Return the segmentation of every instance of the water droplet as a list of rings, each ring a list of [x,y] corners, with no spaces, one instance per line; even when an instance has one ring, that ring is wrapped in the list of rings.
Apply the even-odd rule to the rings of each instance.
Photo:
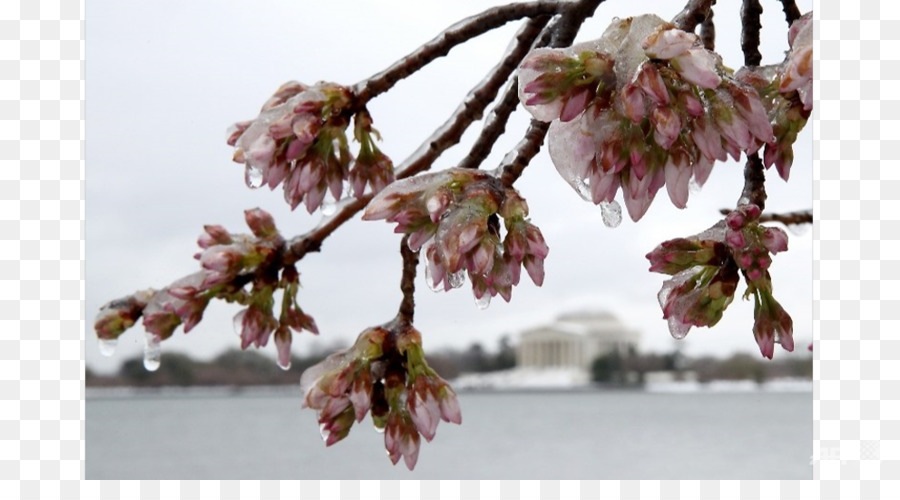
[[[248,163],[247,162],[245,169],[245,182],[247,186],[253,189],[259,188],[263,183],[263,174],[261,169]]]
[[[243,327],[243,319],[245,312],[246,314],[246,309],[243,309],[234,316],[233,321],[233,326],[235,334],[239,337],[242,335]]]
[[[319,426],[320,437],[321,436],[323,440],[327,442],[329,434],[326,424],[322,423]]]
[[[491,297],[490,293],[486,292],[480,298],[476,297],[475,302],[476,306],[481,310],[486,310],[489,306],[491,301]]]
[[[673,337],[677,339],[683,339],[687,334],[691,327],[690,324],[683,323],[673,316],[668,319],[668,324],[670,332]]]
[[[586,201],[592,201],[592,195],[588,183],[584,180],[578,177],[573,177],[570,181],[570,183],[579,195]]]
[[[322,215],[326,216],[330,216],[335,214],[337,210],[337,203],[329,202],[324,202],[321,206],[320,210],[321,210]]]
[[[448,275],[447,279],[452,288],[458,288],[462,286],[465,282],[465,270],[461,270],[459,271]]]
[[[160,343],[156,335],[149,332],[145,334],[144,358],[143,362],[144,366],[147,371],[155,371],[160,367],[161,348]]]
[[[601,209],[602,219],[604,223],[607,227],[614,228],[620,224],[622,220],[622,210],[617,201],[614,200],[610,202],[601,202],[599,205]]]
[[[106,357],[111,357],[115,352],[118,343],[118,339],[99,339],[99,350],[101,354]]]
[[[380,427],[376,424],[372,426],[374,427],[374,428],[377,433],[382,434],[385,432],[385,427]]]
[[[290,370],[291,366],[291,362],[289,358],[285,364],[282,364],[281,360],[279,359],[276,361],[278,366],[283,370],[286,371]]]

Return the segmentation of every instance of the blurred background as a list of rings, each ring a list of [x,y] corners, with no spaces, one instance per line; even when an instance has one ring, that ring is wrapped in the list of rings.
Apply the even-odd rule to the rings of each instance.
[[[776,297],[794,318],[796,352],[776,350],[774,362],[762,359],[752,335],[752,304],[736,299],[715,329],[695,329],[679,342],[671,338],[655,297],[665,276],[649,273],[645,254],[665,239],[699,233],[721,218],[717,210],[734,206],[742,186],[742,165],[731,162],[717,165],[703,190],[693,193],[685,211],[672,207],[662,192],[638,225],[626,218],[615,230],[604,226],[599,208],[581,200],[557,174],[546,152],[539,154],[516,185],[551,248],[541,289],[524,279],[508,304],[497,298],[486,311],[477,308],[468,287],[433,294],[419,277],[416,316],[430,364],[461,391],[464,426],[442,425],[434,442],[424,445],[415,475],[389,465],[373,431],[357,428],[345,442],[325,451],[312,412],[302,411],[296,383],[303,369],[350,342],[365,328],[392,319],[400,299],[398,237],[386,223],[351,221],[326,240],[321,251],[302,260],[300,306],[315,318],[322,336],[294,335],[292,370],[284,372],[274,364],[274,346],[241,353],[231,322],[239,307],[214,302],[189,336],[177,333],[164,343],[161,369],[147,373],[142,364],[143,334],[139,325],[122,336],[113,357],[101,356],[91,327],[93,316],[104,303],[148,287],[159,288],[196,270],[196,239],[205,224],[221,224],[233,232],[244,232],[243,209],[259,206],[273,214],[282,233],[290,237],[315,227],[322,215],[289,210],[279,190],[249,190],[224,138],[227,126],[256,116],[260,106],[284,81],[354,83],[374,74],[458,20],[503,2],[350,2],[242,2],[165,0],[151,3],[99,2],[87,6],[87,293],[86,298],[87,478],[460,477],[811,478],[811,395],[812,241],[807,227],[790,229],[790,250],[775,257],[772,270]],[[503,54],[520,23],[512,23],[456,49],[368,105],[383,139],[379,147],[399,163],[438,127]],[[798,139],[790,184],[769,171],[767,211],[785,212],[812,208],[811,126]],[[670,20],[682,7],[681,2],[609,0],[585,23],[577,42],[597,38],[613,18],[652,12]],[[729,67],[741,67],[738,1],[716,5],[717,47]],[[764,64],[779,62],[788,46],[780,4],[765,5],[761,50]],[[484,166],[493,168],[521,137],[530,117],[520,109]],[[434,168],[450,167],[463,157],[481,128],[476,122],[459,146],[441,156]]]

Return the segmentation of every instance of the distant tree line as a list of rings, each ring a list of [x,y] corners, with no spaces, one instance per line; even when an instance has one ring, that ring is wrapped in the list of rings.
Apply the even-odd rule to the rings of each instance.
[[[736,353],[726,358],[719,358],[711,356],[688,358],[677,352],[662,354],[638,354],[632,350],[624,355],[615,351],[595,359],[591,367],[592,381],[613,384],[642,384],[645,374],[649,372],[667,371],[676,373],[693,372],[700,383],[715,380],[754,380],[758,382],[779,378],[804,378],[811,379],[813,374],[812,356],[806,355],[784,356],[776,360],[764,360],[755,355],[744,353]]]
[[[138,356],[125,360],[115,375],[104,376],[86,370],[86,385],[94,387],[103,386],[141,386],[146,387],[231,385],[236,386],[296,384],[305,369],[318,363],[326,357],[329,349],[315,349],[306,356],[292,356],[291,368],[285,371],[278,367],[273,360],[257,351],[232,349],[224,352],[210,361],[200,361],[181,353],[169,352],[163,353],[160,366],[156,372],[147,371],[143,365],[143,358]],[[504,336],[498,343],[496,350],[490,352],[479,343],[474,343],[462,350],[447,348],[433,351],[427,358],[429,365],[444,378],[451,379],[462,373],[477,373],[509,369],[515,367],[515,351],[508,336]]]

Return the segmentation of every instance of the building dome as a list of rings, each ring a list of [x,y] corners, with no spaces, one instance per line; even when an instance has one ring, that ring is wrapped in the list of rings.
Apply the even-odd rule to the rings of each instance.
[[[563,314],[552,324],[531,329],[522,333],[520,343],[517,349],[517,365],[522,367],[543,368],[553,368],[564,367],[588,369],[596,358],[616,351],[624,355],[630,351],[637,350],[640,338],[639,332],[628,328],[613,314],[603,311],[580,311]]]

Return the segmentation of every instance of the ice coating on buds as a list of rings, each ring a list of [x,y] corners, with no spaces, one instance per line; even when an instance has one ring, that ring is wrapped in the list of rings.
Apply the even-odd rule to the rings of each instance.
[[[335,199],[340,199],[345,181],[350,181],[355,197],[362,197],[367,185],[376,192],[393,181],[393,168],[391,160],[375,147],[371,136],[378,134],[371,126],[372,120],[365,108],[356,112],[351,107],[352,95],[349,89],[333,83],[322,82],[309,86],[296,82],[287,82],[265,103],[257,119],[236,123],[228,132],[228,144],[235,146],[234,161],[245,164],[245,176],[248,186],[256,188],[266,184],[271,189],[283,185],[285,201],[295,210],[302,202],[310,213],[321,207],[327,192]],[[346,132],[350,118],[355,113],[354,137],[360,144],[359,156],[355,160],[351,154]]]
[[[683,338],[693,326],[712,326],[720,320],[725,309],[732,301],[741,274],[748,286],[743,298],[754,297],[754,336],[764,357],[772,358],[776,342],[789,352],[793,349],[792,321],[790,316],[773,297],[771,277],[768,270],[772,262],[771,255],[787,249],[787,235],[782,229],[759,225],[760,210],[757,205],[740,205],[714,226],[700,234],[686,238],[677,238],[664,242],[647,255],[651,271],[672,275],[671,279],[665,281],[657,297],[673,337]]]
[[[361,422],[367,413],[371,413],[375,427],[384,431],[384,444],[390,460],[396,465],[402,457],[408,469],[413,470],[417,461],[422,437],[429,441],[433,440],[440,420],[461,424],[461,415],[456,395],[449,385],[427,365],[421,345],[421,335],[411,324],[396,321],[362,332],[353,346],[346,350],[333,354],[320,363],[306,370],[301,378],[301,389],[304,394],[304,405],[317,411],[322,436],[328,447],[347,436],[354,421]]]
[[[266,346],[274,331],[278,363],[285,370],[290,366],[290,349],[293,331],[307,330],[315,334],[319,332],[312,317],[304,313],[297,303],[300,276],[293,265],[281,266],[278,262],[284,243],[271,215],[261,208],[245,210],[245,219],[253,234],[231,234],[221,225],[206,225],[197,242],[202,251],[193,256],[200,262],[201,270],[179,279],[159,291],[147,290],[107,304],[99,312],[95,325],[98,337],[107,342],[106,347],[141,317],[153,352],[157,352],[158,343],[170,337],[179,325],[187,334],[199,323],[210,300],[217,298],[246,305],[234,318],[235,328],[241,339],[241,348]],[[275,315],[273,293],[282,288],[282,306],[277,320]]]
[[[775,165],[779,174],[784,180],[788,180],[794,156],[792,146],[798,135],[807,122],[812,110],[812,11],[793,22],[788,34],[790,48],[784,61],[780,64],[750,68],[743,68],[734,75],[736,79],[755,89],[761,99],[760,101],[772,126],[774,139],[766,144],[763,159],[764,165],[768,168]]]
[[[425,248],[426,276],[429,287],[435,290],[448,290],[460,286],[465,275],[471,280],[473,293],[480,304],[499,294],[505,300],[510,301],[512,287],[518,284],[522,266],[526,269],[533,282],[540,287],[544,278],[543,264],[549,250],[539,229],[527,220],[528,206],[515,190],[503,187],[497,178],[480,171],[453,168],[440,172],[422,175],[396,182],[373,198],[363,215],[364,220],[384,219],[397,224],[395,232],[410,235],[408,245],[413,251]],[[501,236],[500,217],[506,228],[506,236]]]
[[[750,154],[775,138],[765,109],[753,87],[735,79],[716,54],[703,48],[697,36],[683,31],[655,16],[647,15],[614,21],[600,39],[565,49],[538,49],[528,56],[519,68],[520,99],[536,119],[552,122],[548,135],[550,155],[560,174],[581,196],[597,204],[613,202],[620,187],[630,217],[636,221],[642,217],[663,185],[674,205],[682,209],[687,205],[691,177],[700,186],[706,181],[715,160],[726,160],[726,152],[736,158],[744,151]]]

